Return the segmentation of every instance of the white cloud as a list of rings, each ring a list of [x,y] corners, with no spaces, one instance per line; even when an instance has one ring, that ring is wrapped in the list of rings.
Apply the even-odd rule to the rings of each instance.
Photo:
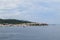
[[[0,18],[17,18],[17,19],[26,19],[26,20],[33,20],[34,21],[34,20],[37,21],[37,20],[41,20],[42,21],[43,20],[44,22],[46,21],[46,22],[50,22],[50,20],[53,21],[54,17],[56,17],[56,19],[60,19],[58,17],[60,17],[59,13],[60,14],[60,0],[0,0]],[[49,16],[48,14],[52,14]],[[36,19],[38,19],[36,20]],[[44,20],[46,20],[44,21]],[[45,14],[46,14],[46,15]],[[57,15],[56,15],[57,14]],[[45,16],[46,16],[46,17]],[[50,16],[51,16],[51,17]],[[52,22],[51,23],[52,23]]]
[[[22,2],[21,0],[0,0],[0,9],[6,9],[15,8],[18,4]]]

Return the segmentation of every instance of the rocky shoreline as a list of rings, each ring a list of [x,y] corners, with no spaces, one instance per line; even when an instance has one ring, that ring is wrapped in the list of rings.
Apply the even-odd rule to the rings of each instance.
[[[0,19],[0,26],[48,26],[48,24],[46,23],[40,23],[28,21],[23,20],[11,19]]]
[[[42,23],[25,23],[21,24],[0,24],[0,26],[48,26],[48,24]]]

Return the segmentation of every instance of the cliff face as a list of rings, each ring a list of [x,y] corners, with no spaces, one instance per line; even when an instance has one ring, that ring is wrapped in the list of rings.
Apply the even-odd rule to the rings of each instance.
[[[26,23],[32,23],[29,21],[20,20],[12,19],[0,19],[0,24],[8,23],[9,24],[15,24]]]

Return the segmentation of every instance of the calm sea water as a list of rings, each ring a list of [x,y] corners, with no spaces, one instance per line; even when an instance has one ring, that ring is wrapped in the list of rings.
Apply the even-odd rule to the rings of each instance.
[[[34,26],[28,27],[30,26],[24,27],[0,27],[0,40],[60,40],[60,25],[51,25],[49,26]]]

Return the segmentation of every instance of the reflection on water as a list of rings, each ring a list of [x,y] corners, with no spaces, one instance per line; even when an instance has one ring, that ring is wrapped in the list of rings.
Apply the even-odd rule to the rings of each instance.
[[[48,26],[35,26],[31,27],[33,26],[29,27],[30,26],[24,27],[0,27],[0,40],[60,40],[60,26],[58,25],[52,25]]]

